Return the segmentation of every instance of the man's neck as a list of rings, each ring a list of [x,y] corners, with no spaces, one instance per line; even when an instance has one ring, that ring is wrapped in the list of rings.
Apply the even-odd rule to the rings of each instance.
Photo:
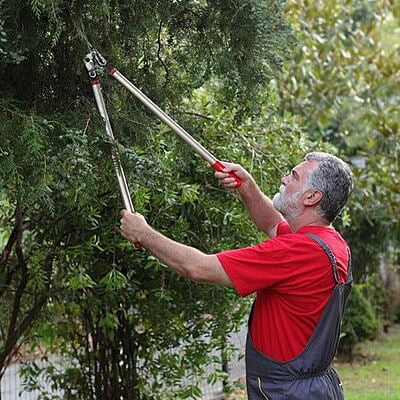
[[[327,227],[331,227],[331,224],[329,223],[318,215],[313,215],[315,214],[309,215],[303,214],[298,217],[292,220],[287,220],[288,223],[293,233],[305,226],[314,226]]]

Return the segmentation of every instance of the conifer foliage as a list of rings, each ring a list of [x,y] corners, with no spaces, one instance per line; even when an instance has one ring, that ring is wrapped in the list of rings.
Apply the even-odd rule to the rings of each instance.
[[[280,176],[282,168],[297,160],[304,147],[301,136],[290,123],[269,115],[275,100],[268,84],[289,52],[293,38],[282,13],[283,1],[203,1],[129,0],[125,1],[1,0],[0,5],[0,249],[0,309],[2,317],[0,335],[0,378],[28,334],[31,347],[39,346],[65,363],[42,372],[34,365],[26,370],[28,386],[42,373],[47,373],[55,388],[64,391],[63,399],[146,399],[191,398],[201,395],[194,381],[200,377],[212,349],[224,350],[214,361],[227,360],[232,350],[226,343],[226,335],[241,323],[246,303],[239,304],[233,291],[192,284],[172,274],[146,251],[134,252],[117,230],[121,203],[109,153],[111,143],[105,139],[82,60],[88,50],[87,39],[123,72],[218,156],[240,162],[272,180]],[[254,243],[257,239],[236,199],[219,189],[211,174],[197,158],[151,115],[114,82],[103,76],[104,95],[113,122],[135,207],[156,227],[170,236],[208,252]],[[266,153],[269,160],[260,173],[261,159]],[[263,110],[259,104],[268,99],[271,109]],[[274,157],[277,148],[288,156]]]

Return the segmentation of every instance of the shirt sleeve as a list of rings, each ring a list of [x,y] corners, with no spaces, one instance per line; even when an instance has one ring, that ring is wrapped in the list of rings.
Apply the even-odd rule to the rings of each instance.
[[[283,221],[279,223],[277,227],[277,231],[276,235],[278,236],[280,235],[289,234],[293,233],[287,221]]]
[[[222,252],[216,255],[239,295],[246,296],[257,291],[277,286],[289,279],[291,275],[291,269],[293,264],[290,261],[290,252],[285,240],[278,237],[270,239],[255,246]]]

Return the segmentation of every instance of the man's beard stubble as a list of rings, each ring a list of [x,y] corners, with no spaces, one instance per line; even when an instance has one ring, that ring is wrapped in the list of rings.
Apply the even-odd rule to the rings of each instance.
[[[297,192],[290,195],[287,195],[286,191],[284,186],[282,186],[279,192],[275,194],[273,198],[273,202],[274,208],[278,211],[284,216],[286,220],[292,220],[298,217],[301,213],[301,206],[299,201],[302,194],[301,192]]]

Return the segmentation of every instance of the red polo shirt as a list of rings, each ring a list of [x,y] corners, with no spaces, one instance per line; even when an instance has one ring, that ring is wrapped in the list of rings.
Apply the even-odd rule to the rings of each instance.
[[[222,252],[216,255],[237,291],[242,297],[257,292],[250,330],[253,343],[258,350],[272,358],[282,361],[287,361],[298,356],[305,347],[318,321],[335,285],[331,266],[328,257],[319,245],[305,234],[312,233],[322,238],[331,249],[336,259],[341,282],[345,282],[347,273],[348,259],[347,244],[338,232],[332,228],[316,226],[305,226],[293,234],[285,221],[278,225],[276,237],[252,247]]]

